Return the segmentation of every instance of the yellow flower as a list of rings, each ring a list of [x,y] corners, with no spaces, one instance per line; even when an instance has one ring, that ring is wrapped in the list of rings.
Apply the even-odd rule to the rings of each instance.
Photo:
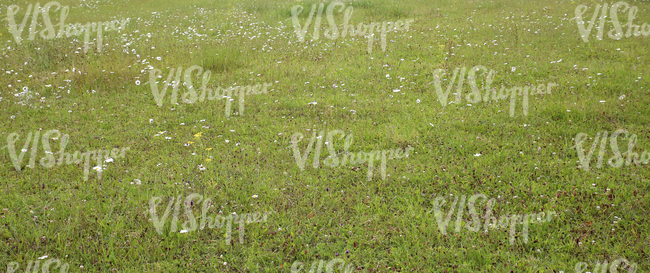
[[[205,160],[207,161],[208,162],[212,161],[213,160],[209,158]]]
[[[208,150],[212,150],[212,148],[206,148],[205,150],[210,151]]]
[[[189,144],[193,144],[195,142],[190,141],[186,142]]]
[[[203,132],[200,132],[194,135],[195,138],[200,138],[202,133]]]

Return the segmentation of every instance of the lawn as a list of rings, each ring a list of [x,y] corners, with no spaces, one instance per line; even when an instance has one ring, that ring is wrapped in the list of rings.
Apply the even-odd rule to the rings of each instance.
[[[329,2],[274,0],[95,0],[46,2],[3,0],[0,6],[0,270],[20,272],[45,266],[56,272],[170,272],[331,272],[385,272],[600,272],[622,258],[634,266],[618,272],[650,271],[650,167],[643,163],[650,145],[650,2],[629,0],[619,7],[617,20],[608,11],[617,2],[540,0],[429,0],[384,0]],[[624,35],[633,6],[641,35]],[[604,3],[607,17],[591,15]],[[617,40],[615,20],[623,26]],[[638,165],[627,158],[638,152]],[[584,4],[582,19],[575,20]]]

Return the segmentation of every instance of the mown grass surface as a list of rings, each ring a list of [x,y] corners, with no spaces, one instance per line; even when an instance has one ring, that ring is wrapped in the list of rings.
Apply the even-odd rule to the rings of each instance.
[[[650,150],[649,37],[597,40],[593,29],[589,44],[582,41],[573,17],[576,6],[587,3],[589,19],[597,2],[539,1],[345,1],[354,8],[352,24],[415,19],[409,31],[389,32],[386,52],[382,52],[377,36],[372,53],[367,53],[367,38],[349,37],[330,40],[322,36],[328,22],[323,18],[320,40],[312,40],[313,22],[304,43],[299,43],[290,19],[292,5],[302,4],[307,14],[315,1],[131,1],[125,0],[59,1],[70,8],[67,23],[131,19],[125,30],[104,33],[104,50],[99,54],[93,45],[83,54],[83,37],[27,40],[30,20],[25,27],[22,44],[17,44],[7,29],[6,10],[12,3],[22,7],[15,20],[20,22],[28,3],[10,0],[1,2],[0,111],[1,147],[10,133],[19,133],[18,151],[31,131],[57,129],[71,137],[65,152],[131,147],[125,157],[106,164],[100,181],[92,169],[89,181],[83,181],[83,163],[15,171],[7,149],[0,151],[0,268],[17,261],[23,271],[28,261],[44,255],[69,263],[73,272],[290,272],[292,263],[341,258],[363,272],[571,272],[578,261],[590,264],[623,257],[638,264],[640,273],[649,269],[648,165],[596,168],[597,150],[589,171],[581,170],[573,139],[580,131],[593,138],[597,132],[625,129],[639,138],[635,151]],[[156,233],[149,212],[149,200],[156,195],[164,199],[194,193],[209,197],[222,214],[274,211],[266,223],[246,225],[244,244],[240,244],[234,230],[232,246],[224,244],[224,229],[208,229],[185,233]],[[169,69],[193,65],[212,70],[211,87],[273,83],[269,94],[246,97],[244,116],[225,116],[223,100],[171,105],[167,94],[162,107],[156,105],[149,84],[149,66],[162,70],[165,80]],[[446,211],[454,196],[479,194],[497,199],[496,216],[555,210],[560,215],[549,223],[531,224],[527,244],[519,234],[511,246],[507,229],[495,230],[441,234],[432,211],[434,197],[447,197]],[[441,107],[432,82],[434,69],[470,68],[480,64],[496,72],[492,87],[558,83],[550,95],[531,96],[528,116],[523,115],[519,97],[514,118],[509,116],[509,101],[467,103],[465,96],[469,88],[466,80],[462,101]],[[416,150],[409,158],[388,161],[386,181],[376,168],[372,181],[366,181],[367,164],[312,168],[313,153],[301,172],[290,148],[290,136],[297,132],[305,135],[300,147],[302,154],[314,130],[327,132],[338,128],[354,136],[353,152],[412,147]],[[650,23],[650,4],[642,1],[627,1],[640,9],[635,24]],[[31,99],[15,95],[29,88]],[[627,151],[627,139],[618,141],[622,151]],[[343,22],[343,15],[335,12],[337,25]],[[52,151],[58,151],[59,141],[51,141]],[[603,161],[613,156],[609,144]],[[58,22],[58,12],[50,12],[53,22]],[[167,200],[156,208],[161,215]],[[37,161],[45,155],[39,146]],[[335,147],[341,153],[343,144],[340,140]],[[329,154],[324,146],[321,161]],[[592,138],[582,145],[588,150]]]

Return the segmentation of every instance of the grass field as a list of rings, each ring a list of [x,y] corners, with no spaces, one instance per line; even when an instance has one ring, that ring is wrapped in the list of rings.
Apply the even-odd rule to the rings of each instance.
[[[354,272],[595,272],[597,264],[622,258],[637,264],[637,273],[650,271],[650,171],[647,164],[624,164],[615,168],[606,162],[615,154],[606,138],[595,137],[621,129],[629,132],[618,137],[618,148],[628,152],[628,141],[636,135],[635,153],[650,150],[650,34],[612,39],[606,33],[613,28],[608,15],[602,40],[597,39],[598,23],[594,24],[588,42],[583,41],[575,17],[576,7],[587,5],[584,21],[590,21],[597,5],[603,1],[513,0],[394,0],[346,1],[333,12],[336,25],[344,23],[344,8],[352,7],[351,25],[413,20],[408,29],[387,32],[384,52],[378,30],[370,53],[367,36],[326,38],[328,1],[323,8],[319,39],[314,39],[314,21],[306,28],[305,42],[300,42],[292,22],[292,6],[302,5],[299,22],[303,28],[315,1],[147,0],[58,0],[69,9],[65,24],[122,21],[125,25],[103,33],[101,53],[93,31],[86,53],[83,35],[42,38],[39,32],[47,27],[42,17],[37,18],[35,39],[29,39],[33,16],[28,16],[18,45],[9,24],[9,6],[18,5],[15,22],[20,26],[31,1],[3,0],[0,4],[0,166],[0,270],[23,272],[31,262],[57,259],[72,272],[289,272],[302,261],[306,273],[339,258]],[[485,94],[487,70],[493,70],[490,92],[518,86],[558,84],[546,94],[528,95],[528,108],[517,95],[512,116],[510,99],[472,101],[470,81],[465,79],[459,102],[455,84],[443,103],[436,89],[436,69],[447,71],[437,81],[445,92],[455,70],[468,72],[479,65],[486,68],[476,74],[478,88]],[[445,233],[439,224],[438,201],[445,200],[441,212],[446,216],[455,198],[475,204],[483,223],[488,199],[494,199],[493,216],[556,212],[548,221],[531,223],[525,237],[519,224],[512,238],[510,227],[475,227],[467,207],[459,219],[455,209]],[[202,68],[191,75],[199,100],[184,103],[189,85],[179,87],[176,105],[170,86],[158,106],[154,95],[162,90],[171,70],[184,72],[193,65]],[[200,98],[203,72],[212,71],[206,87],[213,89],[269,84],[267,91],[244,98],[234,95]],[[47,139],[56,160],[65,138],[65,153],[120,150],[101,159],[47,161],[49,151],[41,143]],[[340,161],[347,151],[366,156],[366,163],[326,164],[332,146]],[[634,24],[650,23],[650,1],[627,0],[627,4],[639,8]],[[575,140],[579,133],[588,135],[582,147],[593,152],[588,171],[581,163]],[[383,178],[379,151],[413,148],[408,156],[386,160]],[[205,205],[209,216],[229,216],[233,223],[201,228]],[[244,226],[232,213],[266,215]],[[51,8],[48,17],[56,27],[62,9]],[[624,25],[629,16],[620,9],[618,18]],[[294,146],[291,137],[299,133],[305,137]],[[370,156],[374,155],[374,171],[369,175]],[[313,149],[300,167],[311,140]],[[171,223],[174,212],[178,221],[176,228]],[[469,200],[479,193],[487,198]],[[166,208],[170,216],[160,220]]]

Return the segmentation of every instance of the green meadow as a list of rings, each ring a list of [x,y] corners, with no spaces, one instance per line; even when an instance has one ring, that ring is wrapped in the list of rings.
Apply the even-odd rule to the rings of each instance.
[[[48,38],[43,13],[24,15],[32,1],[2,0],[0,10],[0,271],[23,272],[31,262],[56,259],[69,265],[69,272],[297,272],[291,266],[305,263],[301,272],[318,272],[319,263],[340,259],[354,272],[596,272],[596,265],[622,258],[636,264],[637,272],[650,271],[649,164],[624,164],[615,168],[607,162],[617,154],[609,138],[616,130],[627,130],[616,139],[624,160],[630,146],[641,156],[650,146],[650,1],[627,0],[638,9],[634,24],[646,24],[649,34],[613,39],[607,36],[613,25],[608,12],[602,40],[597,39],[599,22],[594,23],[587,42],[583,41],[574,15],[579,4],[588,6],[583,19],[590,22],[597,5],[616,2],[541,0],[429,0],[345,0],[332,11],[340,36],[332,40],[325,2],[318,36],[314,36],[317,11],[300,43],[292,21],[292,6],[301,5],[300,26],[304,28],[315,1],[253,0],[59,0],[60,6],[69,6],[65,25],[127,20],[125,26],[103,31],[100,52],[96,32],[90,31],[90,44],[84,51],[84,34]],[[525,237],[519,223],[512,238],[510,227],[481,225],[477,232],[467,207],[459,218],[455,209],[446,232],[442,232],[434,209],[436,198],[446,200],[441,212],[446,216],[456,198],[480,194],[494,200],[493,216],[556,212],[549,221],[530,223]],[[351,7],[350,25],[412,20],[408,29],[387,31],[383,52],[380,31],[375,30],[372,51],[368,52],[368,37],[342,35],[345,9]],[[266,219],[251,223],[200,228],[204,201],[187,198],[194,193],[211,200],[207,216],[222,218],[267,213]],[[492,99],[498,89],[555,84],[549,92],[529,95],[527,108],[523,96]],[[411,148],[409,155],[386,160],[382,175],[380,154],[374,153],[374,168],[369,176],[370,152]],[[218,90],[269,84],[265,93],[232,96]],[[156,96],[180,69],[176,104],[169,86],[157,105]],[[486,67],[476,73],[479,100],[472,100],[472,81],[460,75],[478,66]],[[584,155],[592,151],[587,171],[576,147],[576,135],[585,133]],[[346,151],[366,156],[366,163],[341,163]],[[62,7],[48,10],[56,34]],[[483,224],[487,200],[479,198],[475,206]],[[24,27],[17,44],[9,16]],[[86,155],[90,160],[59,157],[65,139],[64,153]],[[620,24],[628,23],[628,12],[618,11]],[[198,98],[192,100],[187,79],[191,79]],[[185,78],[185,71],[194,65],[202,68]],[[299,133],[305,136],[295,146],[291,137]],[[105,157],[93,160],[89,151],[101,152]],[[15,15],[7,16],[14,4],[20,8]],[[457,68],[459,75],[445,96]],[[436,82],[437,68],[446,71]],[[331,150],[341,162],[332,164]],[[157,225],[167,208],[169,216]],[[32,23],[36,32],[29,40]]]

